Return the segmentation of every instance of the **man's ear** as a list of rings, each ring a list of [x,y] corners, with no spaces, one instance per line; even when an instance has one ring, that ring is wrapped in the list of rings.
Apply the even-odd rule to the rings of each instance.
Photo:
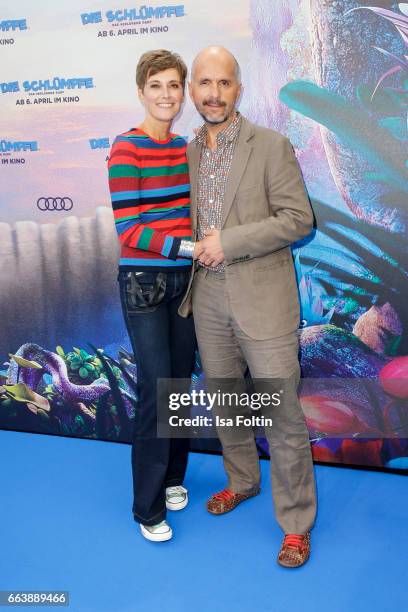
[[[191,100],[194,101],[193,99],[192,90],[192,83],[190,80],[188,83],[188,87],[189,95]]]
[[[236,106],[238,105],[240,101],[244,91],[244,88],[242,84],[240,84],[239,87],[239,92],[237,96],[236,102]]]

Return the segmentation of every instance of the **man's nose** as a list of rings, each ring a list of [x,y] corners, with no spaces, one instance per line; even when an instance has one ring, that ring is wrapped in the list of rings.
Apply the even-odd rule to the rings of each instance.
[[[220,93],[220,91],[219,86],[217,82],[212,82],[210,86],[210,93],[211,97],[216,98],[218,98]]]

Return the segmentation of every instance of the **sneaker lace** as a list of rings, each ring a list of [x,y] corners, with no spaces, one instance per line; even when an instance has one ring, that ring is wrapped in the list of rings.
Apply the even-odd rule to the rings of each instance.
[[[231,499],[234,495],[234,494],[231,490],[227,489],[224,489],[224,490],[218,493],[213,495],[213,499],[214,498],[221,501],[227,501]]]
[[[145,526],[143,527],[152,533],[156,533],[155,532],[162,527],[168,527],[166,520],[164,520],[159,523],[151,526]]]
[[[169,487],[167,491],[167,497],[181,496],[185,495],[186,491],[186,490],[183,486],[179,485],[177,486]]]
[[[298,549],[304,546],[304,535],[291,534],[287,534],[284,538],[284,546],[288,547],[289,548]]]

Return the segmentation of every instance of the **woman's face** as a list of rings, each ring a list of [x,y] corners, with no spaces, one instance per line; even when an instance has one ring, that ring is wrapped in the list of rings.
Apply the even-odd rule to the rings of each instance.
[[[146,117],[154,118],[159,121],[168,122],[173,120],[180,110],[184,98],[184,94],[179,72],[174,68],[170,68],[148,77],[143,90],[138,89],[139,98],[144,106],[146,113]]]

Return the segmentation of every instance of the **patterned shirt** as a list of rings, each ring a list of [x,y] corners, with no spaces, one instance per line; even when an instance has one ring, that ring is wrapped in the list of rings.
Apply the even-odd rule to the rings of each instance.
[[[198,240],[202,240],[205,236],[205,231],[212,229],[221,229],[222,225],[224,200],[226,185],[232,162],[235,146],[241,125],[241,116],[238,112],[233,121],[217,135],[217,149],[211,150],[207,145],[207,127],[205,123],[196,135],[196,145],[202,145],[202,151],[199,166],[197,188],[197,218]],[[222,263],[217,266],[209,268],[215,272],[223,272],[226,264]]]
[[[190,188],[186,155],[186,141],[178,135],[170,134],[167,140],[160,141],[153,139],[139,129],[133,129],[115,138],[109,160],[109,184],[115,223],[121,245],[120,268],[127,269],[136,267],[152,270],[166,270],[185,269],[191,265],[191,259],[178,257],[181,240],[191,240],[190,205]]]

